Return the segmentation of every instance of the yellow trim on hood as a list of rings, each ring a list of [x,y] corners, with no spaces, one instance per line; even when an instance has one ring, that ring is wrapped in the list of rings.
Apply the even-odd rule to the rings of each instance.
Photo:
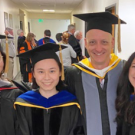
[[[106,73],[115,68],[119,63],[121,59],[113,53],[112,52],[110,61],[109,66],[112,65],[116,60],[117,62],[106,71]],[[97,74],[94,73],[86,69],[85,69],[82,67],[76,64],[74,64],[72,65],[87,73],[98,78],[103,79],[104,78],[106,74],[102,77],[97,75]],[[90,68],[93,68],[94,70],[94,68],[88,58],[84,59],[80,62],[83,63],[86,67]]]
[[[35,105],[27,103],[17,102],[14,103],[14,108],[16,109],[16,106],[15,105],[18,105],[28,107],[32,107],[44,109],[48,109],[60,107],[64,107],[68,106],[75,105],[81,110],[81,109],[80,105],[76,102],[66,103],[67,104],[58,105],[47,108],[46,108],[42,106]]]

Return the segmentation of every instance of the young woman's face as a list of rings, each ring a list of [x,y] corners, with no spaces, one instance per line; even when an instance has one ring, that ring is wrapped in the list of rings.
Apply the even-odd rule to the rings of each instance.
[[[4,66],[3,57],[0,51],[0,74],[3,70]]]
[[[59,76],[60,78],[61,74],[59,67],[57,63],[54,59],[46,59],[42,60],[36,63],[34,67],[34,72],[33,74],[37,84],[38,84],[39,88],[40,88],[39,90],[49,91],[50,90],[56,90],[56,87],[59,81]]]
[[[129,72],[129,80],[132,86],[135,88],[135,59],[134,59],[130,67]]]

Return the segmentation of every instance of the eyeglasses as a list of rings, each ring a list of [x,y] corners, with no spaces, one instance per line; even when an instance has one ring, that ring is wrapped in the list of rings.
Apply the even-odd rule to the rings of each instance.
[[[0,63],[3,59],[3,56],[0,55]]]

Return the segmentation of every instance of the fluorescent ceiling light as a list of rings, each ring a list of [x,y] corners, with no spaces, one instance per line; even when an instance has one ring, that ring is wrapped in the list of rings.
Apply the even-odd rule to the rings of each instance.
[[[55,10],[50,10],[45,9],[45,10],[42,11],[46,12],[55,12]]]

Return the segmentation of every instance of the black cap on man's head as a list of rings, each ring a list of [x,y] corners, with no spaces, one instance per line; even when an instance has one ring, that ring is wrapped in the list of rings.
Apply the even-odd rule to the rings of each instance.
[[[56,53],[58,50],[59,52],[60,47],[59,45],[51,43],[48,43],[44,44],[33,49],[26,52],[22,53],[18,55],[17,56],[21,58],[30,58],[33,66],[39,61],[45,59],[52,59],[50,58],[57,60],[55,61],[60,62],[58,57]],[[63,49],[66,48],[66,47],[61,45],[62,50]]]
[[[0,39],[6,39],[6,37],[5,35],[0,35]],[[7,38],[14,38],[12,37],[11,37],[7,36]]]
[[[92,29],[97,29],[102,30],[104,31],[112,34],[112,24],[118,24],[118,19],[119,19],[118,17],[114,15],[109,12],[98,12],[96,13],[92,13],[78,14],[74,14],[74,16],[88,23],[87,26],[86,31],[88,31]],[[122,19],[120,23],[122,24],[126,24]]]

